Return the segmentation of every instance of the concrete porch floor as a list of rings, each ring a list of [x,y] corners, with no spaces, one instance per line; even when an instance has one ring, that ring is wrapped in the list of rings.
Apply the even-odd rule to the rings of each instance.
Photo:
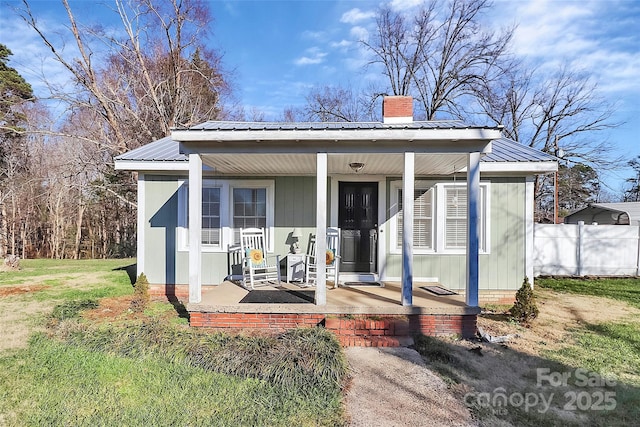
[[[438,296],[420,288],[421,286],[438,285],[438,283],[415,283],[413,289],[413,305],[405,308],[401,303],[401,287],[399,282],[384,282],[384,287],[368,286],[355,286],[334,288],[330,282],[327,287],[327,305],[319,306],[312,303],[289,303],[285,304],[271,303],[265,304],[239,302],[250,292],[235,283],[226,281],[218,285],[202,287],[202,302],[198,304],[189,303],[186,308],[190,312],[213,313],[290,313],[309,314],[316,313],[342,315],[410,315],[414,314],[429,315],[473,315],[481,313],[479,307],[468,307],[462,295]],[[282,282],[280,287],[270,286],[261,286],[256,290],[314,290],[314,287],[301,287],[294,284]]]

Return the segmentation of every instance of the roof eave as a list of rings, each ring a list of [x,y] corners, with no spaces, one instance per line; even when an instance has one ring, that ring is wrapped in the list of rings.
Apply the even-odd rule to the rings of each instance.
[[[148,160],[140,161],[142,160],[127,160],[119,159],[114,162],[115,170],[151,171],[188,171],[189,167],[188,161],[170,161]]]
[[[528,162],[481,162],[480,167],[481,172],[490,173],[507,173],[530,174],[543,174],[555,172],[558,170],[558,166],[557,162],[549,161],[530,161]]]
[[[252,141],[259,142],[274,141],[289,142],[312,141],[417,141],[441,141],[446,140],[450,141],[469,140],[488,141],[500,138],[502,133],[499,129],[487,128],[441,129],[421,129],[386,128],[382,129],[357,129],[341,130],[337,129],[309,130],[233,130],[229,131],[215,130],[174,130],[171,135],[172,139],[182,142],[229,142]]]

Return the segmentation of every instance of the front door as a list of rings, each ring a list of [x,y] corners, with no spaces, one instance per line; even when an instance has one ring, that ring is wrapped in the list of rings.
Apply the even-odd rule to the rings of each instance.
[[[378,182],[339,182],[339,197],[338,224],[341,229],[341,253],[340,268],[341,272],[377,273],[377,250],[378,204]]]

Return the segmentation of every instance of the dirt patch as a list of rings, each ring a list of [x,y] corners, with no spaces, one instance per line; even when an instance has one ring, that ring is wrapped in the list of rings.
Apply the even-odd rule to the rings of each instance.
[[[39,285],[24,285],[22,286],[0,287],[0,298],[9,296],[35,292],[45,289],[49,288],[51,286]]]
[[[83,312],[81,317],[96,322],[107,322],[119,320],[132,320],[140,317],[141,315],[130,310],[132,297],[131,295],[121,296],[122,297],[105,298],[101,299],[97,308]]]

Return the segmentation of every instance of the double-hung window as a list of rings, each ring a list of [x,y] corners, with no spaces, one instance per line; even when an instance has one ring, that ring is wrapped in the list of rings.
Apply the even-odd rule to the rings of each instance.
[[[414,249],[421,250],[433,250],[433,238],[434,188],[416,188],[414,191],[414,232],[413,241]],[[397,188],[397,204],[398,208],[396,234],[396,247],[401,249],[402,239],[403,209],[403,205],[402,188]]]
[[[240,229],[247,228],[266,228],[267,222],[267,188],[232,188],[233,217],[233,224],[234,244],[240,244]]]
[[[414,231],[413,245],[415,253],[464,253],[467,242],[467,191],[466,182],[458,183],[437,183],[430,181],[416,181],[414,193],[414,219],[413,223]],[[391,185],[391,213],[390,223],[392,232],[391,237],[391,252],[400,253],[402,248],[403,208],[402,181],[394,181]],[[482,182],[479,189],[479,201],[480,212],[479,221],[479,247],[481,254],[489,251],[488,233],[489,225],[488,219],[489,205],[488,191],[489,183]]]
[[[460,184],[441,184],[440,189],[444,206],[442,217],[444,235],[443,249],[453,251],[466,249],[467,235],[467,190],[466,183]],[[480,213],[478,220],[479,248],[481,252],[488,252],[487,235],[487,229],[488,225],[487,218],[487,184],[480,184],[478,200]]]
[[[240,228],[264,228],[267,236],[267,244],[270,251],[273,247],[274,201],[274,182],[270,180],[222,180],[204,179],[202,193],[202,251],[207,252],[225,252],[230,245],[239,244]],[[184,251],[188,250],[189,243],[188,222],[188,181],[181,181],[178,196],[178,242],[179,250]]]
[[[220,210],[221,206],[220,199],[221,198],[220,189],[216,187],[212,188],[207,188],[203,188],[202,203],[202,244],[219,246],[221,239],[221,223]]]

